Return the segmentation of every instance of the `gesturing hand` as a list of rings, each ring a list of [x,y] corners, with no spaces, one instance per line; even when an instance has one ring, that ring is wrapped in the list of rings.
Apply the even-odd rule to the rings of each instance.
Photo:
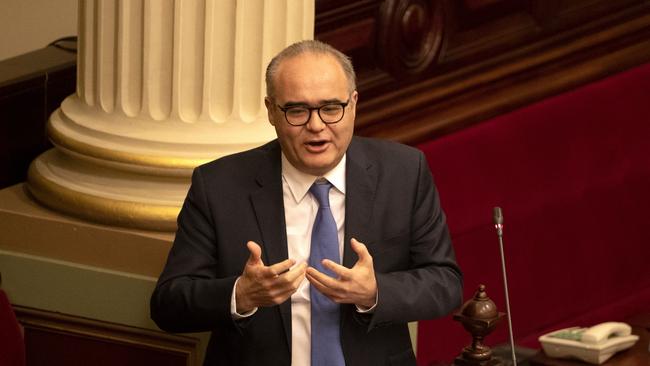
[[[291,258],[270,266],[265,266],[261,258],[261,249],[259,245],[252,241],[248,241],[247,245],[250,255],[235,289],[236,293],[237,312],[241,314],[248,312],[257,307],[277,305],[288,299],[298,288],[305,275],[307,264],[303,262],[294,268],[290,268],[296,263]]]
[[[323,260],[323,266],[332,271],[339,277],[334,279],[310,266],[307,270],[306,277],[315,288],[336,303],[351,303],[363,308],[369,308],[375,305],[377,291],[377,287],[373,264],[373,260],[365,245],[359,242],[355,239],[351,239],[351,246],[353,250],[358,256],[358,260],[353,267],[349,269],[330,260]]]

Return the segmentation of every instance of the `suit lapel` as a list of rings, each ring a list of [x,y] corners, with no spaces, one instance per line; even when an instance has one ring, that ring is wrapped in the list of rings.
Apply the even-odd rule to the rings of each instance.
[[[376,168],[367,157],[366,152],[362,147],[363,141],[354,138],[348,149],[346,172],[346,193],[345,216],[344,254],[343,265],[349,268],[355,264],[358,258],[351,248],[350,243],[351,238],[355,238],[361,242],[366,242],[370,239],[369,224],[372,217],[372,209],[377,181],[376,172]]]
[[[254,208],[257,221],[262,237],[263,260],[266,265],[273,264],[288,258],[288,254],[284,221],[284,211],[281,174],[281,162],[279,146],[275,145],[270,147],[267,153],[268,157],[260,165],[258,174],[256,180],[260,188],[251,194],[251,200]]]
[[[262,240],[260,244],[262,248],[262,258],[266,266],[280,262],[288,258],[288,253],[282,187],[280,145],[276,142],[269,144],[266,158],[261,165],[256,180],[260,188],[251,194],[251,200],[255,213]],[[289,348],[291,347],[291,311],[290,300],[280,304],[279,308]]]
[[[362,145],[364,141],[354,138],[347,151],[346,173],[345,226],[343,266],[350,268],[357,262],[358,256],[352,249],[350,243],[352,237],[363,243],[368,241],[371,233],[369,229],[370,225],[377,181],[376,168],[367,157],[366,152]],[[341,329],[345,329],[345,323],[351,319],[355,308],[353,304],[348,306],[341,306]]]

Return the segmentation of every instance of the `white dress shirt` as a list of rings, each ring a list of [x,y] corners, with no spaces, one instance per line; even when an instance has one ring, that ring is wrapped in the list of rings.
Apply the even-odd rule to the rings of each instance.
[[[288,250],[288,256],[298,264],[302,262],[308,262],[311,244],[311,235],[313,226],[319,207],[318,201],[308,192],[311,186],[319,177],[314,176],[301,172],[291,165],[283,153],[282,158],[282,174],[283,194]],[[297,290],[291,297],[291,316],[292,334],[291,339],[292,365],[311,365],[311,329],[310,284],[305,278]],[[340,258],[342,262],[343,251],[345,208],[345,166],[346,156],[344,155],[338,165],[323,176],[333,185],[329,193],[330,207],[337,226]]]
[[[337,226],[340,260],[339,265],[342,261],[343,250],[345,211],[345,190],[346,186],[345,173],[346,154],[333,169],[321,177],[310,175],[302,172],[295,168],[282,153],[282,179],[283,195],[288,251],[288,258],[295,260],[296,265],[304,262],[308,263],[311,245],[311,237],[313,225],[319,208],[318,202],[312,195],[308,193],[310,188],[317,179],[327,179],[333,186],[329,193],[330,207]],[[297,290],[291,297],[291,316],[292,336],[291,353],[292,365],[309,366],[311,362],[311,324],[310,285],[307,279],[304,279]],[[258,308],[244,314],[236,313],[236,302],[235,291],[239,278],[234,285],[231,301],[231,313],[234,319],[239,319],[253,315]],[[370,313],[374,311],[375,304],[372,308],[365,310],[357,307],[357,312]],[[268,266],[275,263],[264,263]]]

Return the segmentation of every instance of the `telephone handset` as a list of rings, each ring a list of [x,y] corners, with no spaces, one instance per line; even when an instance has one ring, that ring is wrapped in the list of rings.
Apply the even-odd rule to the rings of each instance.
[[[594,326],[585,330],[582,334],[581,341],[587,343],[593,344],[600,343],[610,338],[614,337],[629,336],[631,333],[631,327],[627,324],[619,322],[606,322]]]
[[[568,358],[576,358],[594,364],[600,364],[604,362],[617,352],[629,348],[640,338],[636,335],[631,334],[631,327],[627,324],[619,322],[605,322],[589,328],[574,327],[558,330],[544,335],[539,338],[545,352],[549,357]]]

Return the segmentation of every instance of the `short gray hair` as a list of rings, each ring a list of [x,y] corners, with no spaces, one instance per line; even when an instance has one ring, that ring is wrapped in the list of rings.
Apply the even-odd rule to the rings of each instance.
[[[344,72],[348,81],[348,85],[350,93],[356,89],[356,75],[350,58],[330,45],[317,40],[304,40],[288,46],[284,49],[273,58],[267,66],[265,78],[266,84],[266,92],[268,97],[273,97],[275,93],[273,79],[279,66],[283,60],[297,56],[306,53],[331,55],[338,61]]]

